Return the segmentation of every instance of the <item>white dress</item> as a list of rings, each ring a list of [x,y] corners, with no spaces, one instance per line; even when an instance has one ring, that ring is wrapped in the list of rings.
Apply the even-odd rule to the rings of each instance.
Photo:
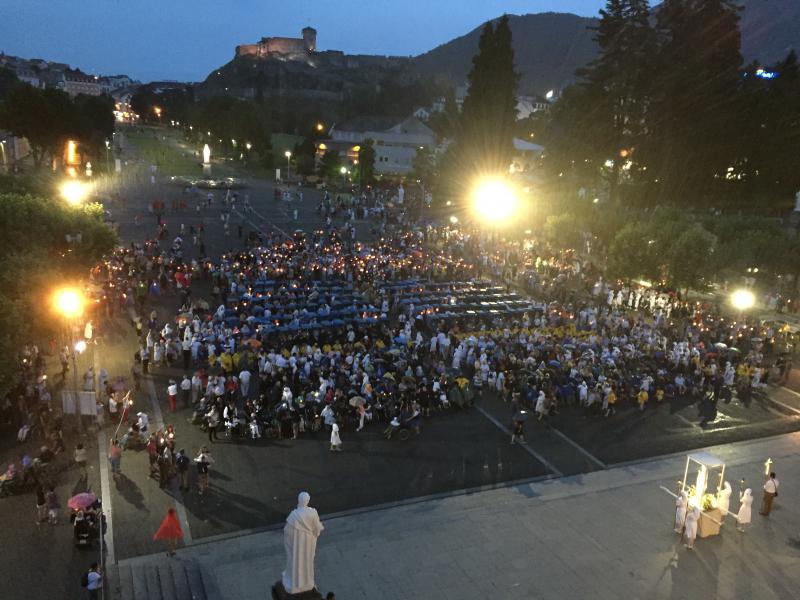
[[[741,504],[737,515],[737,519],[740,526],[751,523],[752,505],[753,499],[751,489],[747,488],[740,499]]]

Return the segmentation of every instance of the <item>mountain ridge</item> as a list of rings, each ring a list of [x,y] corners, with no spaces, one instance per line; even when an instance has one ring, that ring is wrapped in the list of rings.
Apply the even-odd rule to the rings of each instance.
[[[543,94],[550,89],[562,89],[575,80],[575,71],[596,57],[598,50],[592,29],[599,24],[599,18],[578,16],[572,13],[547,12],[508,16],[513,38],[517,70],[520,74],[520,94]],[[746,63],[756,60],[765,66],[783,59],[792,48],[800,52],[800,0],[739,0],[743,8],[741,12],[742,52]],[[464,84],[472,62],[484,23],[471,31],[411,59],[413,71],[422,76],[439,77],[455,86]]]

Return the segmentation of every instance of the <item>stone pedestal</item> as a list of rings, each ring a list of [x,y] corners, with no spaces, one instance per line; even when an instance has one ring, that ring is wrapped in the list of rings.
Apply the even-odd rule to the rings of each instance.
[[[273,600],[323,600],[323,597],[316,588],[311,590],[296,594],[291,594],[287,592],[281,581],[277,581],[271,588]]]
[[[211,175],[211,164],[209,163],[202,163],[202,169],[203,175]]]

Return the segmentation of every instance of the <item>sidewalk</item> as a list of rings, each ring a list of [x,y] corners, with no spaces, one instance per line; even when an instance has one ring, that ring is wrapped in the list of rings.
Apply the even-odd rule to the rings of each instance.
[[[320,592],[335,591],[338,598],[353,599],[586,598],[756,598],[760,600],[795,598],[800,575],[796,569],[800,552],[800,508],[794,500],[800,490],[800,432],[771,438],[707,449],[727,462],[726,478],[737,491],[739,479],[745,478],[754,491],[753,523],[743,535],[730,517],[720,536],[698,540],[694,552],[682,547],[673,531],[674,499],[658,486],[673,488],[684,470],[685,453],[576,476],[337,515],[321,515],[326,528],[317,547],[316,579]],[[179,551],[177,561],[199,566],[208,598],[263,599],[285,564],[281,529],[201,541]],[[771,517],[759,516],[763,462],[770,456],[782,482],[781,493]],[[121,561],[120,568],[137,568],[164,563],[163,554]],[[738,510],[738,499],[732,498],[731,509]]]

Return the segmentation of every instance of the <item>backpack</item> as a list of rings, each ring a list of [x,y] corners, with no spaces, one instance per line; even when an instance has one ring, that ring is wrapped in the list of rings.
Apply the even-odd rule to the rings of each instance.
[[[88,587],[88,576],[89,572],[87,571],[82,574],[80,584],[81,582],[81,587],[86,588]]]

